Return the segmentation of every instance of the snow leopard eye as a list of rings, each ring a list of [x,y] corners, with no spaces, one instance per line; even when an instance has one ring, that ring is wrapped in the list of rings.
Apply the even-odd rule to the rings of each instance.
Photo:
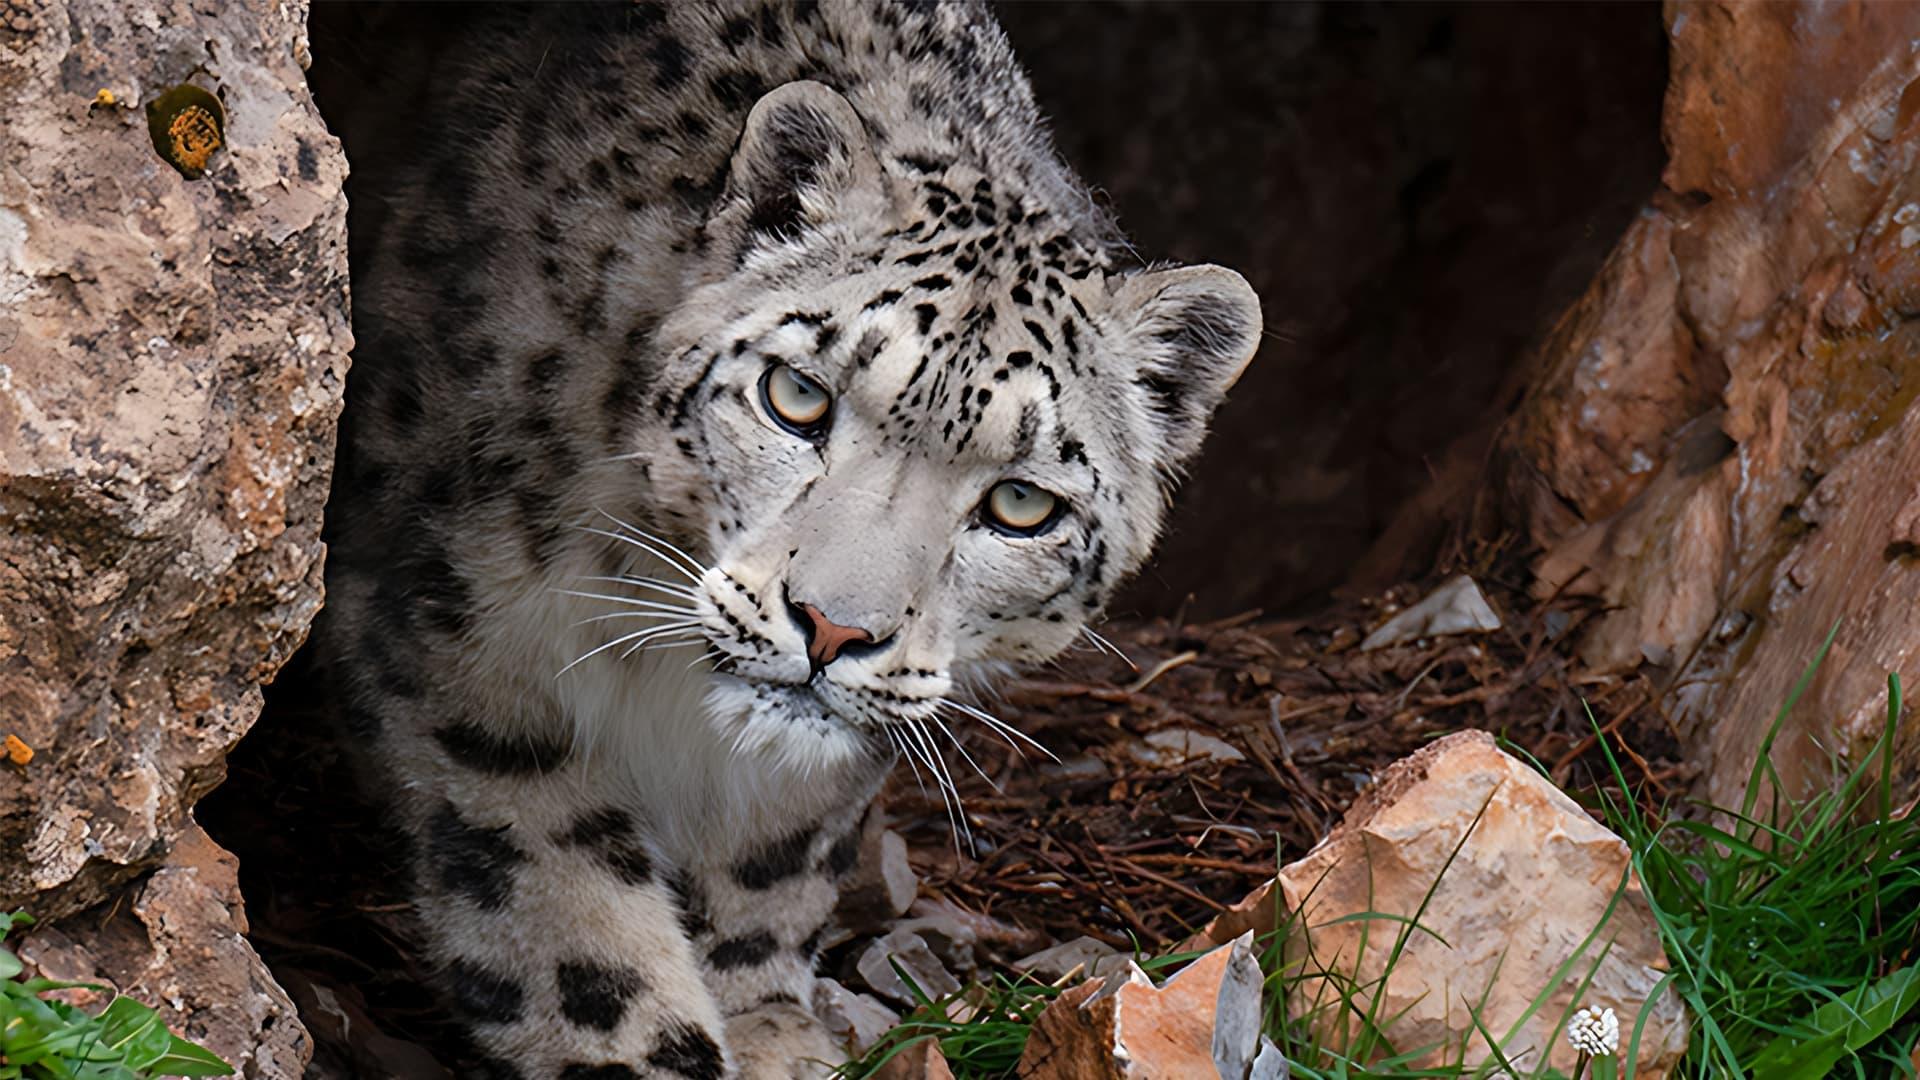
[[[1062,506],[1061,500],[1048,491],[1021,481],[1008,480],[1000,483],[990,490],[982,508],[983,518],[990,527],[1004,534],[1023,537],[1035,536],[1043,532],[1057,520]]]
[[[828,425],[832,401],[830,394],[818,383],[783,364],[777,364],[768,368],[760,382],[760,394],[763,406],[776,423],[790,432],[805,438],[818,438]]]

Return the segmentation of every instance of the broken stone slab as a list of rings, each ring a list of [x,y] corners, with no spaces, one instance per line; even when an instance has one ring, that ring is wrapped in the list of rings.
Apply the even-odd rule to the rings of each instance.
[[[1225,762],[1245,761],[1245,755],[1237,748],[1215,736],[1187,728],[1163,728],[1136,740],[1129,740],[1121,744],[1122,751],[1131,759],[1141,764],[1156,767],[1172,767],[1191,761],[1209,758]]]
[[[868,945],[855,960],[855,969],[867,987],[883,997],[910,1007],[918,1004],[921,996],[936,1002],[959,992],[961,984],[945,967],[920,934],[908,929],[895,929]],[[895,963],[914,982],[911,989],[895,967]]]
[[[1422,600],[1393,616],[1367,636],[1360,645],[1361,651],[1371,651],[1423,638],[1469,633],[1483,633],[1499,629],[1503,625],[1477,584],[1470,576],[1460,575],[1448,580]]]
[[[1016,1072],[1028,1080],[1169,1080],[1188,1077],[1220,1077],[1226,1080],[1246,1080],[1255,1074],[1266,1080],[1286,1074],[1283,1060],[1260,1035],[1262,976],[1249,933],[1200,957],[1159,987],[1130,959],[1122,969],[1067,990],[1048,1006],[1034,1026]]]
[[[811,1004],[814,1012],[836,1043],[852,1057],[863,1053],[877,1042],[900,1021],[899,1013],[872,996],[854,991],[834,979],[823,977],[816,981]]]
[[[1611,1006],[1625,1021],[1649,1009],[1640,1044],[1638,1075],[1659,1076],[1675,1064],[1687,1044],[1686,1014],[1672,990],[1651,996],[1669,966],[1625,844],[1529,766],[1502,752],[1485,732],[1465,731],[1442,738],[1386,769],[1333,833],[1304,858],[1281,869],[1278,880],[1281,902],[1302,917],[1291,921],[1285,959],[1303,974],[1286,1006],[1330,1045],[1342,1046],[1353,1033],[1327,1004],[1333,982],[1377,986],[1403,923],[1348,918],[1370,910],[1392,918],[1418,918],[1421,929],[1406,936],[1375,1012],[1395,1046],[1446,1046],[1409,1064],[1434,1065],[1466,1046],[1469,1064],[1489,1056],[1467,1005],[1470,1001],[1487,1031],[1504,1033],[1532,1014],[1501,1047],[1508,1059],[1547,1063],[1570,1071],[1576,1055],[1556,1031],[1558,1018],[1580,1005]],[[1252,897],[1245,912],[1227,918],[1228,928],[1271,929],[1272,903]],[[1578,954],[1564,974],[1556,970]]]
[[[989,915],[969,910],[944,898],[919,898],[908,911],[912,920],[932,920],[953,930],[947,936],[956,940],[964,939],[966,931],[971,933],[970,944],[976,947],[992,948],[1008,954],[1019,955],[1045,947],[1052,941],[1044,932],[1015,925]]]
[[[862,835],[860,851],[853,870],[842,886],[836,908],[836,921],[853,936],[878,932],[908,911],[918,894],[918,879],[910,863],[907,843],[900,834],[886,827],[880,813],[871,814]]]
[[[1106,943],[1090,936],[1083,935],[1069,941],[1060,943],[1017,960],[1011,966],[1017,971],[1051,984],[1068,977],[1099,978],[1121,969],[1130,961],[1130,957]]]
[[[130,903],[111,902],[96,918],[94,909],[69,923],[86,926],[87,934],[73,934],[63,925],[32,929],[20,943],[19,955],[40,977],[103,984],[154,1007],[171,1031],[211,1049],[244,1076],[268,1080],[300,1080],[313,1047],[292,1003],[243,936],[248,927],[238,884],[238,861],[194,825],[177,840],[164,865],[130,887]],[[105,1004],[103,995],[70,991],[69,1002],[85,1007]]]

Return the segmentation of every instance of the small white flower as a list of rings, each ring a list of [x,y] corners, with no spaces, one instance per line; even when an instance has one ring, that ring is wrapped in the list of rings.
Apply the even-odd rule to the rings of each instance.
[[[1577,1012],[1567,1025],[1566,1036],[1570,1045],[1577,1051],[1594,1056],[1611,1056],[1617,1051],[1619,1043],[1619,1024],[1615,1012],[1610,1008],[1587,1007]]]

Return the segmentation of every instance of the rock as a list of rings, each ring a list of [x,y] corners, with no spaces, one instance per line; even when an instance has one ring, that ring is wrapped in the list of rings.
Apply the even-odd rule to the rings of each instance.
[[[267,1080],[299,1080],[313,1048],[289,998],[273,980],[245,938],[246,920],[238,885],[237,861],[193,825],[176,842],[165,863],[133,888],[129,904],[115,902],[72,923],[86,932],[56,927],[33,930],[22,942],[19,954],[43,977],[103,983],[156,1008],[171,1030],[216,1052],[242,1075]],[[75,1004],[96,1004],[82,996]]]
[[[1341,919],[1367,910],[1411,918],[1418,912],[1423,930],[1408,937],[1377,1008],[1390,1041],[1400,1047],[1449,1046],[1411,1063],[1433,1065],[1465,1044],[1469,1062],[1478,1062],[1487,1051],[1460,1001],[1474,1000],[1487,1030],[1506,1033],[1546,990],[1546,1001],[1503,1047],[1507,1057],[1571,1070],[1575,1054],[1555,1028],[1574,1000],[1614,1007],[1625,1025],[1650,1008],[1641,1042],[1640,1075],[1659,1075],[1676,1063],[1687,1042],[1686,1016],[1671,989],[1648,1003],[1667,966],[1655,923],[1631,871],[1629,848],[1531,768],[1499,750],[1490,735],[1469,730],[1442,738],[1390,767],[1355,804],[1341,825],[1306,857],[1281,869],[1278,883],[1288,910],[1300,912],[1287,943],[1287,958],[1308,973],[1325,972],[1366,985],[1378,980],[1401,923]],[[1314,1028],[1331,1045],[1343,1045],[1346,1032],[1335,1009],[1311,1017]],[[1287,1002],[1290,1013],[1302,1018],[1314,1004],[1306,992]],[[1553,974],[1591,936],[1583,954],[1557,982]]]
[[[1124,969],[1080,985],[1055,998],[1037,1021],[1018,1066],[1018,1075],[1029,1080],[1159,1080],[1216,1076],[1230,1080],[1247,1080],[1258,1061],[1262,1078],[1285,1074],[1283,1062],[1275,1073],[1277,1052],[1260,1037],[1262,974],[1253,953],[1250,934],[1193,961],[1159,988],[1130,960]]]
[[[917,896],[918,881],[909,860],[907,843],[900,834],[884,827],[882,815],[876,812],[870,815],[861,839],[861,849],[854,868],[841,890],[836,909],[836,917],[841,927],[855,935],[876,932],[907,912]]]
[[[68,0],[9,6],[12,25],[0,61],[0,365],[0,718],[32,759],[0,773],[0,908],[25,907],[45,921],[107,901],[116,885],[165,860],[195,801],[221,779],[223,757],[258,715],[261,688],[301,642],[320,603],[321,528],[348,349],[344,159],[316,112],[298,61],[305,53],[305,3]],[[224,139],[202,179],[188,180],[155,153],[141,104],[190,79],[224,101]],[[151,902],[189,908],[190,876],[175,875],[140,887]]]
[[[191,822],[190,807],[223,777],[223,758],[258,716],[262,687],[300,644],[321,601],[321,524],[349,346],[343,156],[316,111],[304,77],[306,4],[269,0],[208,4],[182,0],[59,0],[8,4],[0,60],[0,382],[0,734],[11,736],[0,782],[0,909],[25,908],[97,962],[116,984],[165,1008],[168,1018],[258,1076],[299,1076],[307,1042],[293,1010],[244,942],[231,868]],[[225,117],[202,179],[189,180],[156,154],[142,106],[187,81],[216,94]],[[95,906],[116,912],[107,922],[58,920]]]
[[[1476,583],[1465,574],[1450,579],[1422,600],[1395,615],[1368,635],[1360,645],[1361,650],[1370,651],[1422,638],[1468,633],[1483,633],[1499,629],[1502,624]]]
[[[899,1022],[899,1014],[872,996],[854,992],[835,980],[823,977],[816,981],[812,1003],[812,1009],[838,1045],[851,1056],[861,1054],[873,1045]]]
[[[855,968],[867,986],[880,995],[906,1006],[914,1006],[923,997],[935,1002],[957,993],[962,985],[941,963],[922,936],[910,930],[896,929],[870,944],[856,959]],[[893,967],[898,965],[913,982],[919,993],[912,990]]]
[[[965,939],[973,946],[986,946],[1009,951],[1017,955],[1043,947],[1052,940],[1043,932],[1020,927],[990,916],[968,910],[944,898],[922,898],[915,901],[909,912],[914,920],[928,920],[926,924],[948,927],[947,937],[957,940]]]
[[[1885,717],[1887,672],[1912,670],[1920,645],[1912,612],[1920,603],[1920,489],[1900,479],[1920,474],[1920,415],[1908,390],[1920,382],[1920,182],[1920,117],[1913,90],[1920,73],[1920,5],[1864,2],[1752,4],[1707,0],[1666,7],[1671,70],[1662,118],[1669,159],[1660,189],[1581,298],[1544,341],[1526,395],[1490,456],[1505,505],[1501,517],[1542,548],[1533,591],[1596,597],[1605,613],[1581,628],[1580,658],[1602,674],[1658,665],[1659,711],[1673,720],[1685,760],[1706,767],[1705,794],[1716,805],[1739,806],[1771,718],[1836,622],[1841,630],[1822,668],[1770,749],[1788,796],[1822,788],[1870,749]],[[1908,797],[1920,772],[1920,743],[1907,738],[1896,773]]]
[[[1249,1069],[1247,1080],[1291,1080],[1291,1065],[1277,1046],[1263,1034],[1260,1038],[1260,1047]]]
[[[1123,751],[1136,762],[1153,767],[1171,767],[1193,760],[1210,758],[1227,762],[1245,761],[1245,755],[1230,744],[1212,735],[1186,728],[1167,728],[1151,732],[1140,740],[1121,743]]]
[[[892,1057],[882,1068],[872,1075],[872,1080],[954,1080],[954,1075],[940,1050],[937,1040],[929,1038],[913,1044]]]
[[[1054,983],[1061,979],[1076,976],[1081,979],[1100,977],[1122,968],[1130,961],[1130,957],[1102,941],[1084,935],[1032,954],[1014,962],[1011,967],[1044,982]]]

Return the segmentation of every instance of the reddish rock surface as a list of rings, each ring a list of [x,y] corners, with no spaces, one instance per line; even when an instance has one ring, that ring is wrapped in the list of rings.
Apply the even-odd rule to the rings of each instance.
[[[1840,626],[1834,647],[1775,752],[1785,782],[1800,790],[1827,780],[1829,751],[1856,758],[1880,732],[1889,671],[1912,675],[1920,638],[1910,615],[1920,601],[1920,487],[1920,410],[1912,409],[1920,368],[1920,49],[1920,5],[1883,3],[1761,4],[1702,2],[1669,7],[1672,68],[1663,127],[1670,157],[1663,184],[1588,291],[1544,345],[1529,395],[1499,448],[1508,505],[1544,551],[1536,591],[1594,594],[1616,609],[1582,641],[1582,655],[1598,670],[1654,669],[1687,754],[1707,767],[1707,795],[1735,806],[1771,719],[1831,628]],[[1903,786],[1914,791],[1920,740],[1903,735]]]
[[[20,952],[37,973],[55,979],[103,984],[155,1006],[172,1030],[215,1051],[245,1077],[299,1078],[312,1050],[292,1002],[259,963],[243,934],[248,930],[237,879],[237,861],[195,827],[178,838],[162,866],[131,889],[127,903],[111,903],[30,935]],[[96,998],[81,991],[83,1007]]]

